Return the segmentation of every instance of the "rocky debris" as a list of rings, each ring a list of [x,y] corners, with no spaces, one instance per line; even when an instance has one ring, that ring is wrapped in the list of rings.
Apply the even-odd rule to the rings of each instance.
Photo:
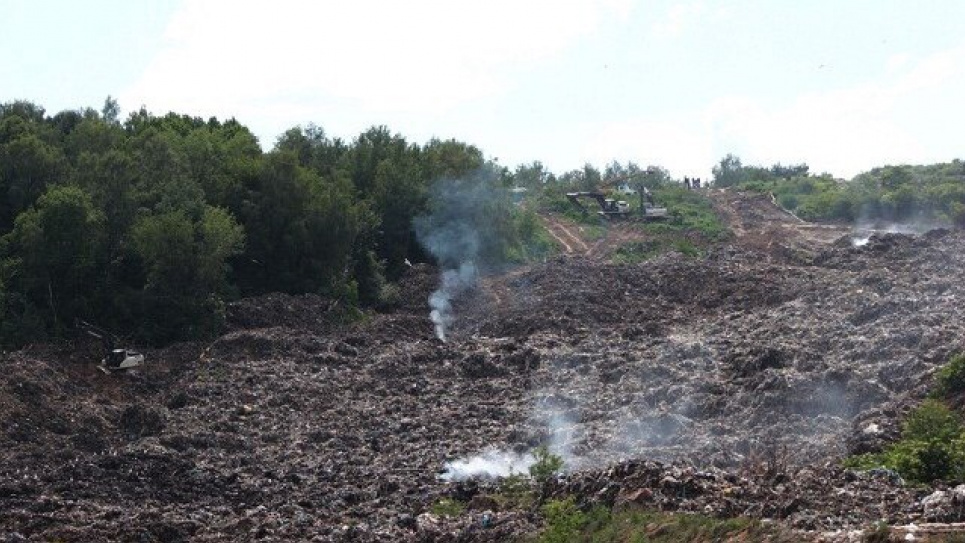
[[[645,508],[666,511],[690,512],[725,518],[737,516],[774,519],[803,532],[828,532],[880,519],[892,524],[923,519],[925,490],[896,485],[891,475],[873,472],[864,473],[846,470],[829,463],[801,468],[772,471],[766,466],[756,470],[725,471],[713,468],[684,467],[645,461],[629,461],[616,464],[607,469],[573,474],[555,483],[550,494],[554,496],[581,495],[586,506],[598,504],[619,508]]]
[[[339,301],[313,294],[291,295],[279,293],[272,293],[229,303],[226,309],[226,323],[229,330],[236,330],[278,327],[321,330],[332,329],[332,313],[339,309]]]
[[[634,267],[575,258],[556,259],[488,281],[498,294],[483,289],[456,303],[458,321],[447,344],[435,339],[425,301],[439,278],[428,266],[413,266],[402,280],[399,305],[350,325],[330,320],[329,301],[319,297],[276,295],[232,304],[229,332],[206,347],[187,344],[147,353],[147,364],[133,372],[104,376],[67,345],[0,354],[0,522],[5,536],[33,540],[235,541],[240,540],[403,541],[502,541],[539,529],[541,517],[532,509],[498,507],[499,483],[444,482],[439,476],[446,463],[495,447],[520,453],[545,443],[567,459],[568,474],[547,488],[547,496],[573,495],[582,503],[770,518],[811,533],[856,530],[883,519],[896,524],[963,521],[958,488],[914,489],[886,471],[858,473],[836,467],[844,453],[877,450],[898,434],[900,417],[924,395],[936,368],[965,346],[965,234],[948,232],[924,236],[879,235],[860,248],[844,242],[789,258],[736,244],[719,247],[701,261],[672,254]],[[432,510],[446,497],[466,505],[465,511],[450,518]]]
[[[924,510],[924,516],[926,520],[933,522],[950,522],[961,521],[965,516],[965,485],[959,485],[951,489],[943,490],[936,490],[921,500],[921,504]]]

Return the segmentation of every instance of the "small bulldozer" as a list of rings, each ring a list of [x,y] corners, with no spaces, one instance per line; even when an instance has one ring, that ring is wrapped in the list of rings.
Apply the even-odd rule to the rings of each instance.
[[[104,329],[82,320],[77,320],[75,326],[80,330],[101,341],[104,349],[104,355],[97,367],[104,373],[109,374],[140,366],[144,361],[144,355],[127,348],[118,348],[116,344],[117,338]]]

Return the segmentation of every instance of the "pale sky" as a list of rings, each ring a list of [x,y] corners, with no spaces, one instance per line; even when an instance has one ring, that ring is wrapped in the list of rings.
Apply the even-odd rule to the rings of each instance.
[[[802,1],[458,0],[251,1],[237,0],[0,0],[0,103],[24,98],[44,106],[49,113],[88,106],[100,108],[107,94],[118,98],[124,116],[143,105],[157,115],[171,111],[204,117],[236,118],[253,131],[267,150],[287,127],[316,123],[330,135],[350,140],[372,125],[383,125],[419,144],[433,137],[454,138],[476,145],[506,167],[539,160],[558,174],[589,162],[601,167],[613,159],[667,167],[675,176],[706,176],[725,153],[736,153],[746,164],[808,163],[812,170],[846,178],[881,164],[946,162],[965,155],[965,1],[815,0]]]

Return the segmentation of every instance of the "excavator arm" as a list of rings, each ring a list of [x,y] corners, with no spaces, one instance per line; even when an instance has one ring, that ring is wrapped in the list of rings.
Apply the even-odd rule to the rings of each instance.
[[[629,214],[629,207],[625,202],[608,199],[605,194],[598,192],[573,192],[566,194],[567,198],[585,215],[589,214],[589,209],[579,200],[582,198],[590,198],[596,200],[600,208],[599,215],[606,217],[622,217]]]
[[[101,341],[104,348],[104,351],[108,353],[114,350],[114,346],[115,344],[113,336],[105,330],[83,320],[77,319],[74,326],[87,334]]]
[[[106,374],[139,366],[144,362],[144,355],[129,349],[116,347],[114,336],[104,329],[82,320],[78,319],[75,323],[76,328],[101,341],[104,348],[104,356],[97,367]]]

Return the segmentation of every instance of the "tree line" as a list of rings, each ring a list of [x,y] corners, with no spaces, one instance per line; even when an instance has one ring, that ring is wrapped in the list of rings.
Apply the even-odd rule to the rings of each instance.
[[[810,220],[876,221],[898,222],[927,221],[954,224],[965,227],[965,163],[958,159],[948,163],[925,165],[890,165],[876,168],[860,174],[849,180],[838,180],[827,174],[813,175],[806,164],[784,166],[780,164],[766,167],[744,165],[735,155],[727,155],[713,168],[714,186],[739,188],[773,193],[783,206]]]
[[[118,103],[109,97],[100,111],[90,108],[47,114],[43,107],[25,100],[0,104],[0,348],[66,335],[79,317],[141,342],[158,344],[213,335],[222,325],[226,300],[272,292],[318,293],[343,302],[340,307],[363,308],[391,305],[398,293],[393,284],[404,274],[408,262],[432,261],[415,236],[414,218],[432,215],[434,206],[452,205],[433,193],[439,180],[456,179],[492,186],[483,212],[493,226],[485,253],[498,261],[517,262],[544,257],[553,247],[534,210],[572,212],[564,192],[612,187],[622,179],[645,184],[674,209],[674,226],[715,240],[724,234],[706,199],[685,190],[665,169],[612,162],[601,171],[590,164],[556,176],[537,161],[509,170],[486,158],[478,147],[451,139],[416,144],[382,126],[372,127],[350,141],[329,136],[317,125],[295,126],[282,134],[267,153],[249,129],[236,120],[205,119],[174,113],[158,116],[140,108],[121,121]],[[806,165],[746,166],[730,154],[714,168],[714,185],[774,192],[783,205],[810,219],[906,218],[927,216],[965,224],[965,165],[961,161],[929,166],[887,166],[862,174],[848,182],[810,173]],[[524,196],[504,189],[528,189]]]
[[[413,218],[430,212],[433,181],[472,175],[479,183],[511,184],[509,172],[486,159],[478,148],[452,139],[415,144],[381,126],[373,127],[351,141],[330,137],[318,126],[294,127],[280,136],[271,151],[264,152],[252,132],[236,120],[205,119],[172,113],[156,117],[142,108],[120,121],[118,103],[109,97],[100,111],[89,108],[48,115],[42,107],[23,100],[0,105],[0,345],[8,347],[68,334],[76,318],[92,321],[127,337],[154,344],[210,336],[222,325],[225,300],[269,292],[318,293],[344,301],[348,307],[371,307],[391,302],[392,283],[404,273],[407,261],[428,261],[412,230]],[[510,225],[501,241],[508,258],[526,258],[526,248],[539,234],[535,217],[512,205],[509,196],[489,207],[492,219]]]

